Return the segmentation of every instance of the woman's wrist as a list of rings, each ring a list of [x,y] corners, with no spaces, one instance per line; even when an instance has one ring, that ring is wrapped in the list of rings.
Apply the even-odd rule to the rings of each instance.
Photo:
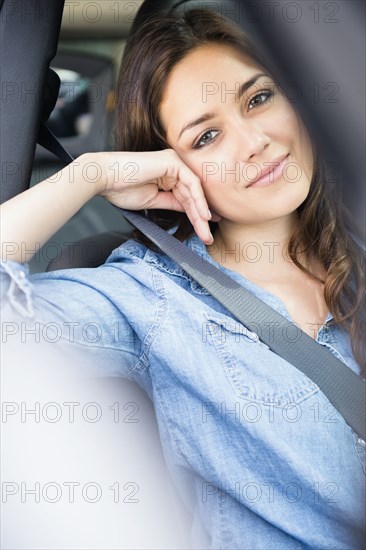
[[[102,195],[107,186],[108,180],[108,175],[103,161],[102,163],[102,158],[99,153],[92,153],[88,152],[81,155],[71,164],[66,168],[70,168],[70,178],[80,184],[85,186],[90,199],[95,196]]]

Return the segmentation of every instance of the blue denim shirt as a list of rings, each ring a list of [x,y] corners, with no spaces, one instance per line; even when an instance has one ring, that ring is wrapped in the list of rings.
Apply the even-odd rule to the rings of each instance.
[[[228,311],[169,257],[153,251],[131,239],[116,248],[103,265],[95,269],[80,268],[29,275],[28,265],[9,261],[1,264],[3,321],[19,314],[28,325],[35,322],[52,331],[59,344],[92,357],[93,375],[125,377],[138,383],[153,401],[166,462],[183,500],[193,515],[192,544],[194,548],[221,549],[361,549],[365,525],[365,442],[357,436],[314,383],[297,369],[274,353],[251,331],[230,316]],[[257,286],[238,273],[217,263],[209,256],[203,243],[195,235],[185,241],[186,245],[237,281],[245,288],[293,322],[283,302],[270,292]],[[329,312],[325,324],[317,331],[316,340],[358,374],[360,370],[352,354],[348,335],[329,323],[333,317]]]

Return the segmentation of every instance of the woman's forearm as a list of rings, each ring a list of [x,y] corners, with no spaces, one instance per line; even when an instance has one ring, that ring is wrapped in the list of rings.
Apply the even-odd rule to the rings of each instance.
[[[56,174],[20,194],[1,205],[1,261],[11,260],[20,263],[28,261],[50,237],[56,233],[76,212],[98,193],[100,183],[96,179],[97,171],[88,175],[87,164],[92,158],[87,154],[81,156],[75,161],[61,170]]]

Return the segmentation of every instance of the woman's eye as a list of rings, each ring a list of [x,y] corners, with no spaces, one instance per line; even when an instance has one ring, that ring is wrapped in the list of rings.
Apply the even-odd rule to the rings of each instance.
[[[210,129],[205,132],[205,133],[201,135],[197,142],[191,147],[194,149],[199,149],[212,142],[216,138],[212,138],[212,134],[216,133],[216,136],[219,132],[218,130]]]
[[[251,102],[255,102],[254,107],[265,103],[275,94],[270,90],[262,90],[262,91],[255,95],[251,100],[249,104],[250,105],[253,103]],[[257,101],[258,98],[262,98],[260,97],[264,97],[264,100]]]

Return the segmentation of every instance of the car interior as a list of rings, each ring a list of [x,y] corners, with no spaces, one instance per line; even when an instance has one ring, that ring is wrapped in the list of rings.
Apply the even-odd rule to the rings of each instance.
[[[1,187],[1,203],[6,201],[57,172],[69,162],[83,153],[113,150],[115,84],[126,38],[153,14],[204,6],[216,10],[239,23],[271,62],[278,77],[290,94],[296,85],[296,104],[309,126],[315,130],[329,161],[329,169],[334,174],[335,184],[345,203],[361,227],[365,227],[365,154],[364,101],[365,93],[364,62],[362,39],[354,29],[359,27],[357,1],[330,3],[338,6],[340,13],[319,6],[317,26],[308,24],[317,16],[300,2],[273,1],[273,11],[269,11],[270,2],[241,0],[228,2],[167,0],[80,2],[36,0],[0,0],[0,73],[2,94],[0,131]],[[102,264],[115,248],[130,238],[132,226],[114,207],[101,197],[95,197],[76,213],[29,261],[30,273],[78,267],[96,267]],[[146,433],[155,435],[149,442],[159,457],[156,462],[164,493],[184,520],[184,529],[189,530],[189,516],[183,508],[169,479],[162,474],[164,461],[159,445],[157,425],[152,405],[142,390],[129,380],[105,380],[105,387],[110,389],[117,400],[119,395],[129,396],[127,400],[137,402],[146,412],[146,431],[141,430],[138,438],[124,439],[124,446],[144,446]],[[44,146],[53,142],[55,136],[71,157],[60,151],[58,157]],[[352,52],[358,52],[349,63],[339,45],[346,39]],[[280,12],[277,25],[273,25],[273,17]],[[173,547],[171,537],[165,547]],[[71,246],[76,252],[70,255]]]

